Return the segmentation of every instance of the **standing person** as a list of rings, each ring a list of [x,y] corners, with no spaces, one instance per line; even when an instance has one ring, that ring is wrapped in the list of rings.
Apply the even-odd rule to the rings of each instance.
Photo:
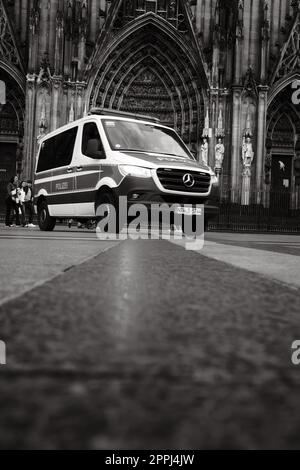
[[[12,224],[13,220],[11,217],[11,213],[12,211],[15,215],[16,221],[16,225],[20,225],[19,215],[19,211],[17,206],[17,202],[18,178],[16,175],[14,178],[12,178],[7,186],[7,193],[5,202],[6,204],[6,216],[5,223],[6,227],[12,227]]]
[[[21,219],[21,223],[24,228],[26,226],[26,222],[25,203],[25,198],[26,196],[25,189],[27,185],[27,183],[23,181],[22,181],[18,189],[18,194],[17,205]]]
[[[33,224],[34,212],[34,208],[33,199],[34,201],[33,185],[31,180],[28,180],[25,189],[25,208],[27,213],[28,219],[28,226],[29,228],[33,228],[37,227]]]

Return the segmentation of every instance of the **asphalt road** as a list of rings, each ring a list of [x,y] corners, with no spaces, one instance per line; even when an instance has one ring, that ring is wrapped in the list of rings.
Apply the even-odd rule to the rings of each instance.
[[[0,253],[1,265],[0,288],[0,305],[16,297],[73,267],[102,252],[112,247],[117,244],[113,242],[103,242],[100,244],[94,233],[79,231],[66,231],[65,228],[58,230],[51,234],[37,230],[31,230],[19,228],[13,229],[0,229]]]
[[[300,236],[298,235],[265,234],[233,233],[208,233],[206,236],[206,240],[217,243],[219,244],[245,248],[249,248],[277,253],[289,254],[293,255],[300,256]]]
[[[7,366],[0,366],[0,444],[0,448],[95,449],[131,449],[300,448],[300,368],[291,364],[291,343],[300,337],[299,306],[299,290],[295,281],[277,278],[284,260],[299,259],[298,247],[294,247],[293,255],[256,247],[264,239],[241,240],[241,236],[210,235],[203,252],[193,252],[166,241],[127,241],[120,243],[95,241],[93,233],[53,232],[42,241],[40,232],[8,231],[0,230],[1,265],[19,266],[25,253],[20,249],[18,258],[15,254],[19,242],[25,251],[42,253],[44,270],[40,270],[40,285],[27,285],[26,292],[0,306],[0,339],[7,343]],[[8,283],[21,281],[21,270],[9,277],[1,270],[1,292],[6,292]],[[263,258],[270,255],[278,258],[275,272],[265,273]],[[248,268],[247,262],[259,253],[256,266]],[[48,262],[57,259],[49,281]],[[38,269],[41,257],[35,256],[30,267]],[[272,239],[266,235],[267,247],[272,247]],[[280,243],[293,243],[288,239],[279,239]],[[73,252],[81,253],[74,263]],[[297,267],[292,265],[295,278]]]

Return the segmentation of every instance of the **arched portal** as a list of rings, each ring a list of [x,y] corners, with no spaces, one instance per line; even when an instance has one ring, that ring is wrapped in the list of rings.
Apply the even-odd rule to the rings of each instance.
[[[0,106],[0,205],[3,206],[5,198],[7,183],[11,177],[21,171],[21,162],[17,160],[22,157],[20,150],[20,143],[23,137],[24,130],[25,97],[23,88],[19,82],[9,73],[9,69],[0,64],[0,81],[2,84],[2,96]]]
[[[271,205],[275,207],[276,205],[287,209],[294,206],[295,200],[294,161],[296,154],[296,144],[300,137],[300,102],[298,106],[292,98],[295,90],[292,86],[293,80],[285,88],[281,89],[273,99],[268,108],[267,129],[267,136],[269,160],[269,165],[271,176],[270,180],[271,200]]]
[[[96,106],[151,115],[160,119],[162,123],[174,127],[180,134],[186,143],[195,148],[199,145],[204,124],[204,101],[206,93],[207,84],[205,80],[201,60],[192,44],[165,20],[151,13],[147,13],[140,18],[130,23],[118,33],[116,37],[100,51],[93,61],[93,70],[90,75],[88,90],[88,107]]]

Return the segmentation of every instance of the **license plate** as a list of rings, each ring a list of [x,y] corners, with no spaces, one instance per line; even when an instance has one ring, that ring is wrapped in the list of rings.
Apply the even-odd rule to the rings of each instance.
[[[203,214],[203,210],[202,208],[184,207],[178,207],[175,212],[177,213],[175,214],[186,215],[193,215],[202,216]]]

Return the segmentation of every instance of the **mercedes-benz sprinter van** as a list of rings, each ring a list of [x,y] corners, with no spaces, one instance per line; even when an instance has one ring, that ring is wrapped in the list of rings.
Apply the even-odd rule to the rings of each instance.
[[[155,118],[96,108],[91,110],[88,116],[71,123],[50,133],[41,139],[36,163],[35,178],[35,204],[40,229],[44,231],[53,230],[57,220],[70,218],[81,221],[97,218],[97,207],[106,203],[117,205],[120,196],[127,196],[128,205],[143,204],[150,207],[152,203],[183,204],[205,204],[205,222],[219,213],[215,203],[218,190],[218,180],[210,168],[198,162],[178,135],[174,130],[161,124]]]

